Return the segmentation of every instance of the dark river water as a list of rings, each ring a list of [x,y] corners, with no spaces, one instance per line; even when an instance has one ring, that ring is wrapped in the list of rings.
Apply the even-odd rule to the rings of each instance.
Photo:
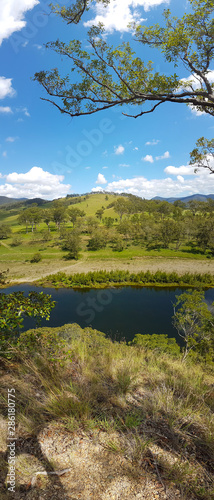
[[[140,287],[126,287],[102,289],[80,289],[76,290],[63,288],[59,289],[37,287],[25,284],[25,285],[13,286],[1,290],[0,293],[10,293],[16,291],[23,291],[27,295],[29,291],[43,291],[44,293],[52,295],[52,299],[56,301],[56,306],[51,312],[50,321],[43,320],[41,324],[43,326],[48,325],[52,327],[61,326],[67,323],[77,323],[83,328],[90,326],[105,333],[115,340],[119,340],[123,337],[128,341],[133,339],[134,335],[138,333],[145,334],[151,334],[155,333],[166,334],[170,337],[176,337],[179,342],[179,338],[176,331],[172,326],[173,304],[176,300],[175,296],[184,292],[186,290],[180,288]],[[210,305],[214,302],[214,288],[205,291],[206,302]],[[24,323],[24,329],[34,328],[35,324],[35,319],[27,318]]]

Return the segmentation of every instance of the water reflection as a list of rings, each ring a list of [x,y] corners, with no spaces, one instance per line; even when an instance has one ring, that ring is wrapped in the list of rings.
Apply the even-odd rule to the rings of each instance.
[[[42,320],[42,326],[49,326],[54,327],[61,326],[67,323],[77,323],[83,328],[90,326],[104,332],[112,338],[117,340],[124,338],[129,341],[133,339],[134,335],[138,333],[145,334],[150,334],[155,333],[166,334],[170,337],[176,337],[178,341],[176,330],[172,327],[173,305],[175,301],[175,296],[184,292],[184,289],[179,288],[143,287],[131,287],[129,286],[117,288],[99,289],[80,289],[76,290],[63,288],[59,289],[37,287],[30,285],[19,285],[0,290],[1,292],[8,293],[15,291],[24,291],[25,295],[31,290],[40,291],[51,294],[56,303],[56,307],[52,310],[49,322]],[[206,301],[210,304],[214,301],[214,289],[210,289],[205,292]],[[24,322],[24,329],[33,328],[35,325],[34,319],[28,318]]]

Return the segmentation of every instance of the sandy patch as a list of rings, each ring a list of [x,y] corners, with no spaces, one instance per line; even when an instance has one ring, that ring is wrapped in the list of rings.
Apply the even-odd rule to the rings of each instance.
[[[128,270],[134,273],[150,270],[151,272],[155,272],[158,270],[169,272],[175,271],[180,275],[186,272],[195,273],[210,273],[214,275],[214,260],[200,260],[180,259],[176,258],[168,259],[161,257],[150,258],[146,257],[139,258],[120,260],[113,259],[109,260],[83,260],[66,263],[61,260],[56,260],[44,261],[36,264],[32,264],[24,262],[10,263],[9,268],[8,279],[10,283],[19,283],[35,281],[54,273],[61,271],[67,274],[72,274],[81,272],[86,273],[90,271],[104,270],[109,271],[118,269],[119,270]],[[0,271],[3,271],[7,269],[7,265],[0,265]]]

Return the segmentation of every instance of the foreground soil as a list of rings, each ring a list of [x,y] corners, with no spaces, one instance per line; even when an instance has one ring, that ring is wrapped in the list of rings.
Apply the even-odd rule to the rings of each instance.
[[[144,257],[139,257],[126,260],[118,260],[114,259],[108,260],[83,260],[66,262],[62,260],[49,260],[34,264],[23,262],[13,262],[9,264],[8,280],[10,284],[15,283],[20,283],[36,281],[49,275],[61,271],[67,274],[82,273],[86,273],[91,271],[104,270],[108,271],[115,270],[128,270],[131,272],[136,273],[142,271],[148,271],[155,272],[159,270],[169,273],[173,271],[177,272],[179,274],[184,274],[185,272],[196,273],[210,273],[214,276],[214,260],[195,260],[185,259],[156,257],[152,258]],[[5,271],[7,267],[1,264],[0,268],[0,272]]]
[[[158,475],[154,465],[155,459],[153,455],[161,450],[156,446],[140,465],[132,462],[128,459],[108,450],[108,441],[117,437],[115,433],[107,437],[104,432],[86,434],[81,431],[72,434],[55,425],[48,425],[39,435],[36,439],[31,437],[27,440],[18,440],[17,445],[17,485],[16,492],[12,494],[14,500],[79,500],[117,500],[163,500],[186,499],[175,485],[168,486]],[[2,500],[8,500],[12,497],[3,487]],[[47,468],[53,474],[43,475]],[[53,473],[54,470],[60,472],[59,476]],[[193,500],[192,495],[188,500]]]

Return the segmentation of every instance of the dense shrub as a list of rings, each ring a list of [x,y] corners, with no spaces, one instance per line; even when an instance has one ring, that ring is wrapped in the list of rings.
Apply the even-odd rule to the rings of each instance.
[[[37,263],[41,261],[42,257],[42,255],[38,252],[34,254],[30,261],[32,263]]]
[[[178,344],[176,343],[176,339],[174,338],[170,338],[165,334],[146,334],[144,335],[140,334],[136,334],[132,342],[128,343],[131,345],[136,345],[136,346],[144,348],[146,350],[152,350],[158,352],[163,352],[171,354],[178,356],[180,353],[180,348]]]
[[[87,273],[79,273],[68,276],[64,273],[59,272],[53,275],[50,275],[44,280],[55,285],[63,284],[67,286],[90,286],[98,284],[107,285],[113,283],[121,284],[125,283],[132,284],[136,283],[140,285],[154,284],[170,284],[182,286],[184,285],[199,286],[199,285],[210,286],[214,283],[214,279],[210,273],[202,274],[194,274],[186,273],[180,276],[175,272],[169,273],[159,271],[152,273],[149,271],[136,273],[136,274],[123,270],[105,271],[101,270]]]
[[[89,240],[88,245],[88,250],[90,250],[95,251],[106,247],[107,241],[105,232],[97,231],[98,232],[94,232]]]
[[[20,246],[22,243],[22,239],[18,237],[14,237],[11,243],[11,246],[14,247]]]
[[[0,225],[0,239],[5,239],[9,237],[10,237],[10,236],[12,232],[11,228],[7,225],[3,223],[1,224]]]

